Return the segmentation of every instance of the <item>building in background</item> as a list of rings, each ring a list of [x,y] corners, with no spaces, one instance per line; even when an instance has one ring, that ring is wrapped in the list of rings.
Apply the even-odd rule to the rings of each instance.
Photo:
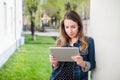
[[[24,36],[22,34],[22,0],[0,0],[0,12],[1,10],[0,15],[0,67],[7,61],[10,56],[20,45],[24,44]]]

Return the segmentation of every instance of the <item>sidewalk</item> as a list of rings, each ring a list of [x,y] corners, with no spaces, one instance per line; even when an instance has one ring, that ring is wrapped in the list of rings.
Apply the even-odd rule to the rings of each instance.
[[[57,37],[59,34],[56,30],[49,27],[45,27],[45,32],[41,32],[37,31],[36,30],[35,35],[44,36],[50,36]],[[24,32],[22,33],[24,34],[31,34],[31,31],[26,31]]]

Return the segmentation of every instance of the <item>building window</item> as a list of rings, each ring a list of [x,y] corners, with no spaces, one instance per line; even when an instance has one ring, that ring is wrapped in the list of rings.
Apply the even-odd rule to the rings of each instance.
[[[5,1],[4,3],[4,7],[3,16],[4,14],[3,18],[4,22],[3,20],[4,24],[4,29],[3,27],[4,30],[3,31],[5,35],[7,32],[7,5]]]

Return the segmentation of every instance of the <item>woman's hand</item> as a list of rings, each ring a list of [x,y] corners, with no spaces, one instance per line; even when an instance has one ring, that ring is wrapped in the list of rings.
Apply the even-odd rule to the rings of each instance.
[[[70,57],[79,65],[83,68],[87,67],[86,66],[86,64],[82,57],[83,56],[77,55]]]
[[[50,61],[53,66],[53,67],[57,67],[58,63],[58,62],[57,58],[53,55],[51,53],[50,57]]]

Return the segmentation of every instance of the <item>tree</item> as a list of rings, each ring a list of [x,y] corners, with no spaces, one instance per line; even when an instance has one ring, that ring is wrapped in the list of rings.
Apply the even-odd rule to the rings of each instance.
[[[32,39],[35,40],[35,16],[38,9],[39,3],[40,0],[23,0],[23,5],[24,3],[26,15],[29,15],[30,17],[31,25],[31,29]]]
[[[71,10],[71,6],[70,2],[67,2],[65,5],[65,10],[67,11]]]

